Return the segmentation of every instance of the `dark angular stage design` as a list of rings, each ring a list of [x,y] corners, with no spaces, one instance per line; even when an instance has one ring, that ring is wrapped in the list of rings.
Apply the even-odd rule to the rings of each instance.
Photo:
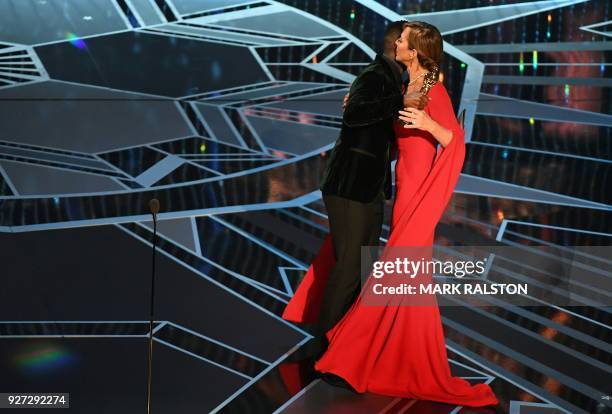
[[[279,318],[329,228],[318,185],[341,122],[341,101],[355,75],[372,59],[386,22],[403,18],[428,21],[440,28],[445,40],[444,82],[457,111],[466,110],[467,157],[459,184],[437,231],[436,243],[450,247],[473,243],[501,246],[541,243],[561,252],[571,245],[612,245],[612,106],[610,1],[600,0],[484,1],[264,0],[0,0],[0,248],[3,264],[0,304],[0,392],[70,392],[72,413],[144,413],[152,228],[147,203],[154,196],[161,201],[154,337],[153,400],[155,413],[453,413],[612,413],[612,307],[605,303],[567,308],[530,297],[531,306],[518,307],[493,298],[477,307],[441,307],[452,373],[475,383],[488,382],[502,400],[497,411],[349,392],[316,379],[302,357],[311,337],[306,330]],[[510,273],[491,272],[490,280],[525,281],[554,289],[517,262]],[[592,270],[603,278],[612,278],[610,260],[600,260]],[[612,292],[574,279],[576,287],[611,298]]]

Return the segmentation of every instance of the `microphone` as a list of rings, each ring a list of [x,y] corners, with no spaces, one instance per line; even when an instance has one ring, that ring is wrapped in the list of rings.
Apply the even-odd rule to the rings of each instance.
[[[152,375],[152,364],[153,342],[154,305],[155,291],[155,257],[157,237],[157,215],[160,209],[160,204],[158,199],[154,198],[149,201],[149,208],[153,218],[153,232],[152,255],[151,283],[150,298],[149,338],[148,339],[148,359],[147,382],[147,414],[151,414],[151,397]]]
[[[154,198],[149,201],[149,208],[153,217],[154,220],[156,220],[156,217],[159,212],[160,208],[160,204],[158,199]]]

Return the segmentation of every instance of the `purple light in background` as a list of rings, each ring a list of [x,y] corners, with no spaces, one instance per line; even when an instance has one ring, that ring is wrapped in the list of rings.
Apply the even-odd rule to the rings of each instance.
[[[71,44],[79,49],[83,50],[86,49],[86,45],[83,39],[79,38],[75,33],[69,32],[66,35],[66,39],[70,41]]]
[[[13,356],[12,361],[17,368],[25,374],[40,374],[56,372],[65,368],[77,362],[77,357],[62,346],[51,342],[42,342],[29,345],[20,350],[18,354]]]

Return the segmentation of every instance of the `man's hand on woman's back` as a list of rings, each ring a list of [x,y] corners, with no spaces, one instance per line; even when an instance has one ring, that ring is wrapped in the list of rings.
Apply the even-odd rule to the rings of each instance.
[[[412,93],[404,95],[404,108],[416,108],[422,110],[427,104],[429,100],[429,96],[419,93],[421,92],[412,92]]]

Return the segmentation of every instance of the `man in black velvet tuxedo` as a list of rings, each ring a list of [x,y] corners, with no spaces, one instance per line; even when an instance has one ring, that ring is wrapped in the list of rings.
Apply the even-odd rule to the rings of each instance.
[[[391,199],[391,146],[395,139],[393,125],[400,109],[409,106],[423,108],[427,98],[419,96],[409,97],[402,96],[402,73],[405,69],[395,61],[395,42],[402,32],[402,21],[388,24],[384,37],[384,54],[380,54],[360,73],[351,86],[343,117],[343,123],[339,137],[332,151],[322,183],[321,189],[328,214],[330,230],[337,262],[331,271],[325,291],[315,334],[315,341],[320,354],[328,346],[325,333],[337,323],[353,303],[360,291],[361,246],[377,245],[382,230],[384,199]]]

